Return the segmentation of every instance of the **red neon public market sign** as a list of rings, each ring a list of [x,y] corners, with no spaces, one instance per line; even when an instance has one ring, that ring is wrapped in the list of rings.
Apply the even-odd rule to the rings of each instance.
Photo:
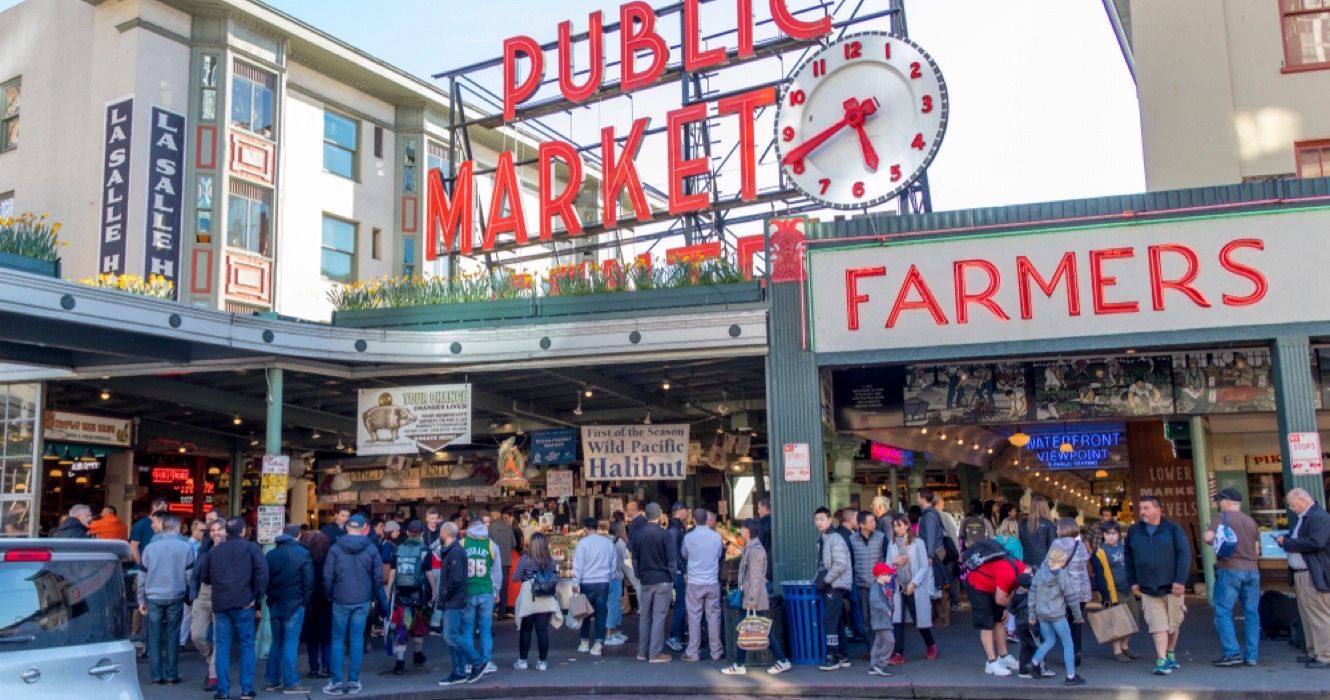
[[[531,241],[520,193],[520,186],[512,151],[499,153],[482,239],[474,242],[475,164],[471,160],[459,164],[450,197],[443,187],[443,173],[437,168],[430,172],[429,183],[426,258],[432,260],[455,250],[464,255],[494,249],[501,235],[521,246]],[[708,102],[683,106],[666,113],[669,169],[668,213],[673,216],[706,209],[710,204],[709,192],[684,193],[684,179],[709,172],[706,158],[684,159],[682,151],[684,129],[707,118],[714,107],[717,115],[733,115],[739,120],[740,200],[756,200],[755,112],[775,102],[775,89],[767,86]],[[563,140],[543,141],[538,148],[538,241],[552,241],[555,219],[561,221],[567,236],[577,236],[584,230],[573,204],[584,180],[585,162],[575,146]],[[601,221],[607,230],[620,223],[619,203],[625,190],[636,222],[647,222],[654,218],[634,162],[652,118],[644,117],[634,120],[621,147],[614,126],[604,127],[601,133]],[[619,14],[620,82],[614,89],[622,95],[657,84],[665,72],[669,59],[668,43],[656,30],[657,15],[648,3],[638,0],[621,5]],[[702,48],[698,0],[682,1],[683,45],[683,69],[692,72],[723,65],[733,56],[742,59],[754,56],[753,0],[735,0],[737,27],[735,47]],[[572,26],[570,20],[559,23],[557,53],[560,93],[570,102],[579,104],[600,93],[604,85],[606,32],[602,11],[588,15],[588,69],[581,83],[574,81]],[[503,49],[503,119],[506,124],[516,119],[518,106],[533,96],[544,79],[547,58],[536,39],[523,35],[506,39]],[[791,38],[810,41],[832,32],[830,16],[807,22],[796,17],[782,0],[768,0],[774,26]],[[568,176],[562,188],[556,188],[554,173],[561,162]],[[519,59],[530,64],[524,78],[519,76]]]

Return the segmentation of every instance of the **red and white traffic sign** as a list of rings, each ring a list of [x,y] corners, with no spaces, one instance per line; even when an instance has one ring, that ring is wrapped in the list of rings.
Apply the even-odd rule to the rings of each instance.
[[[1321,475],[1323,470],[1321,442],[1319,432],[1294,432],[1288,434],[1289,455],[1291,462],[1291,470],[1294,475]]]

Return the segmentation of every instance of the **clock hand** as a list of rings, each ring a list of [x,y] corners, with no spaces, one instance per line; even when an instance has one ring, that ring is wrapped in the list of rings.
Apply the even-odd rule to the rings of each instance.
[[[876,171],[879,163],[879,158],[862,124],[858,123],[853,125],[858,135],[865,163],[870,171]]]
[[[875,97],[861,103],[857,98],[849,98],[843,102],[844,114],[842,119],[809,139],[789,153],[782,160],[783,164],[791,165],[802,160],[810,153],[846,126],[852,126],[858,130],[862,130],[862,122],[868,116],[876,112],[878,103]],[[869,144],[868,150],[873,149]],[[875,153],[873,160],[876,161]]]

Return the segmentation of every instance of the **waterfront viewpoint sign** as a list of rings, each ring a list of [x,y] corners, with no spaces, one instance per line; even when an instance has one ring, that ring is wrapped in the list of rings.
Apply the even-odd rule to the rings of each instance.
[[[1326,301],[1330,294],[1330,249],[1322,240],[1330,219],[1328,210],[1312,210],[1098,227],[908,241],[885,245],[811,249],[807,288],[815,351],[825,352],[947,346],[1301,322],[1326,318]]]

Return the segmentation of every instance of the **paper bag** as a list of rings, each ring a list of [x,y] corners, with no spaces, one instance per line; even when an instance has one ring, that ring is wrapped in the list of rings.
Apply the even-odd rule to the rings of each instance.
[[[579,621],[594,614],[594,610],[588,599],[584,594],[578,593],[571,598],[569,606],[569,616]]]
[[[1087,613],[1088,620],[1098,643],[1103,644],[1134,634],[1139,630],[1138,622],[1127,605],[1117,605],[1092,613]]]

